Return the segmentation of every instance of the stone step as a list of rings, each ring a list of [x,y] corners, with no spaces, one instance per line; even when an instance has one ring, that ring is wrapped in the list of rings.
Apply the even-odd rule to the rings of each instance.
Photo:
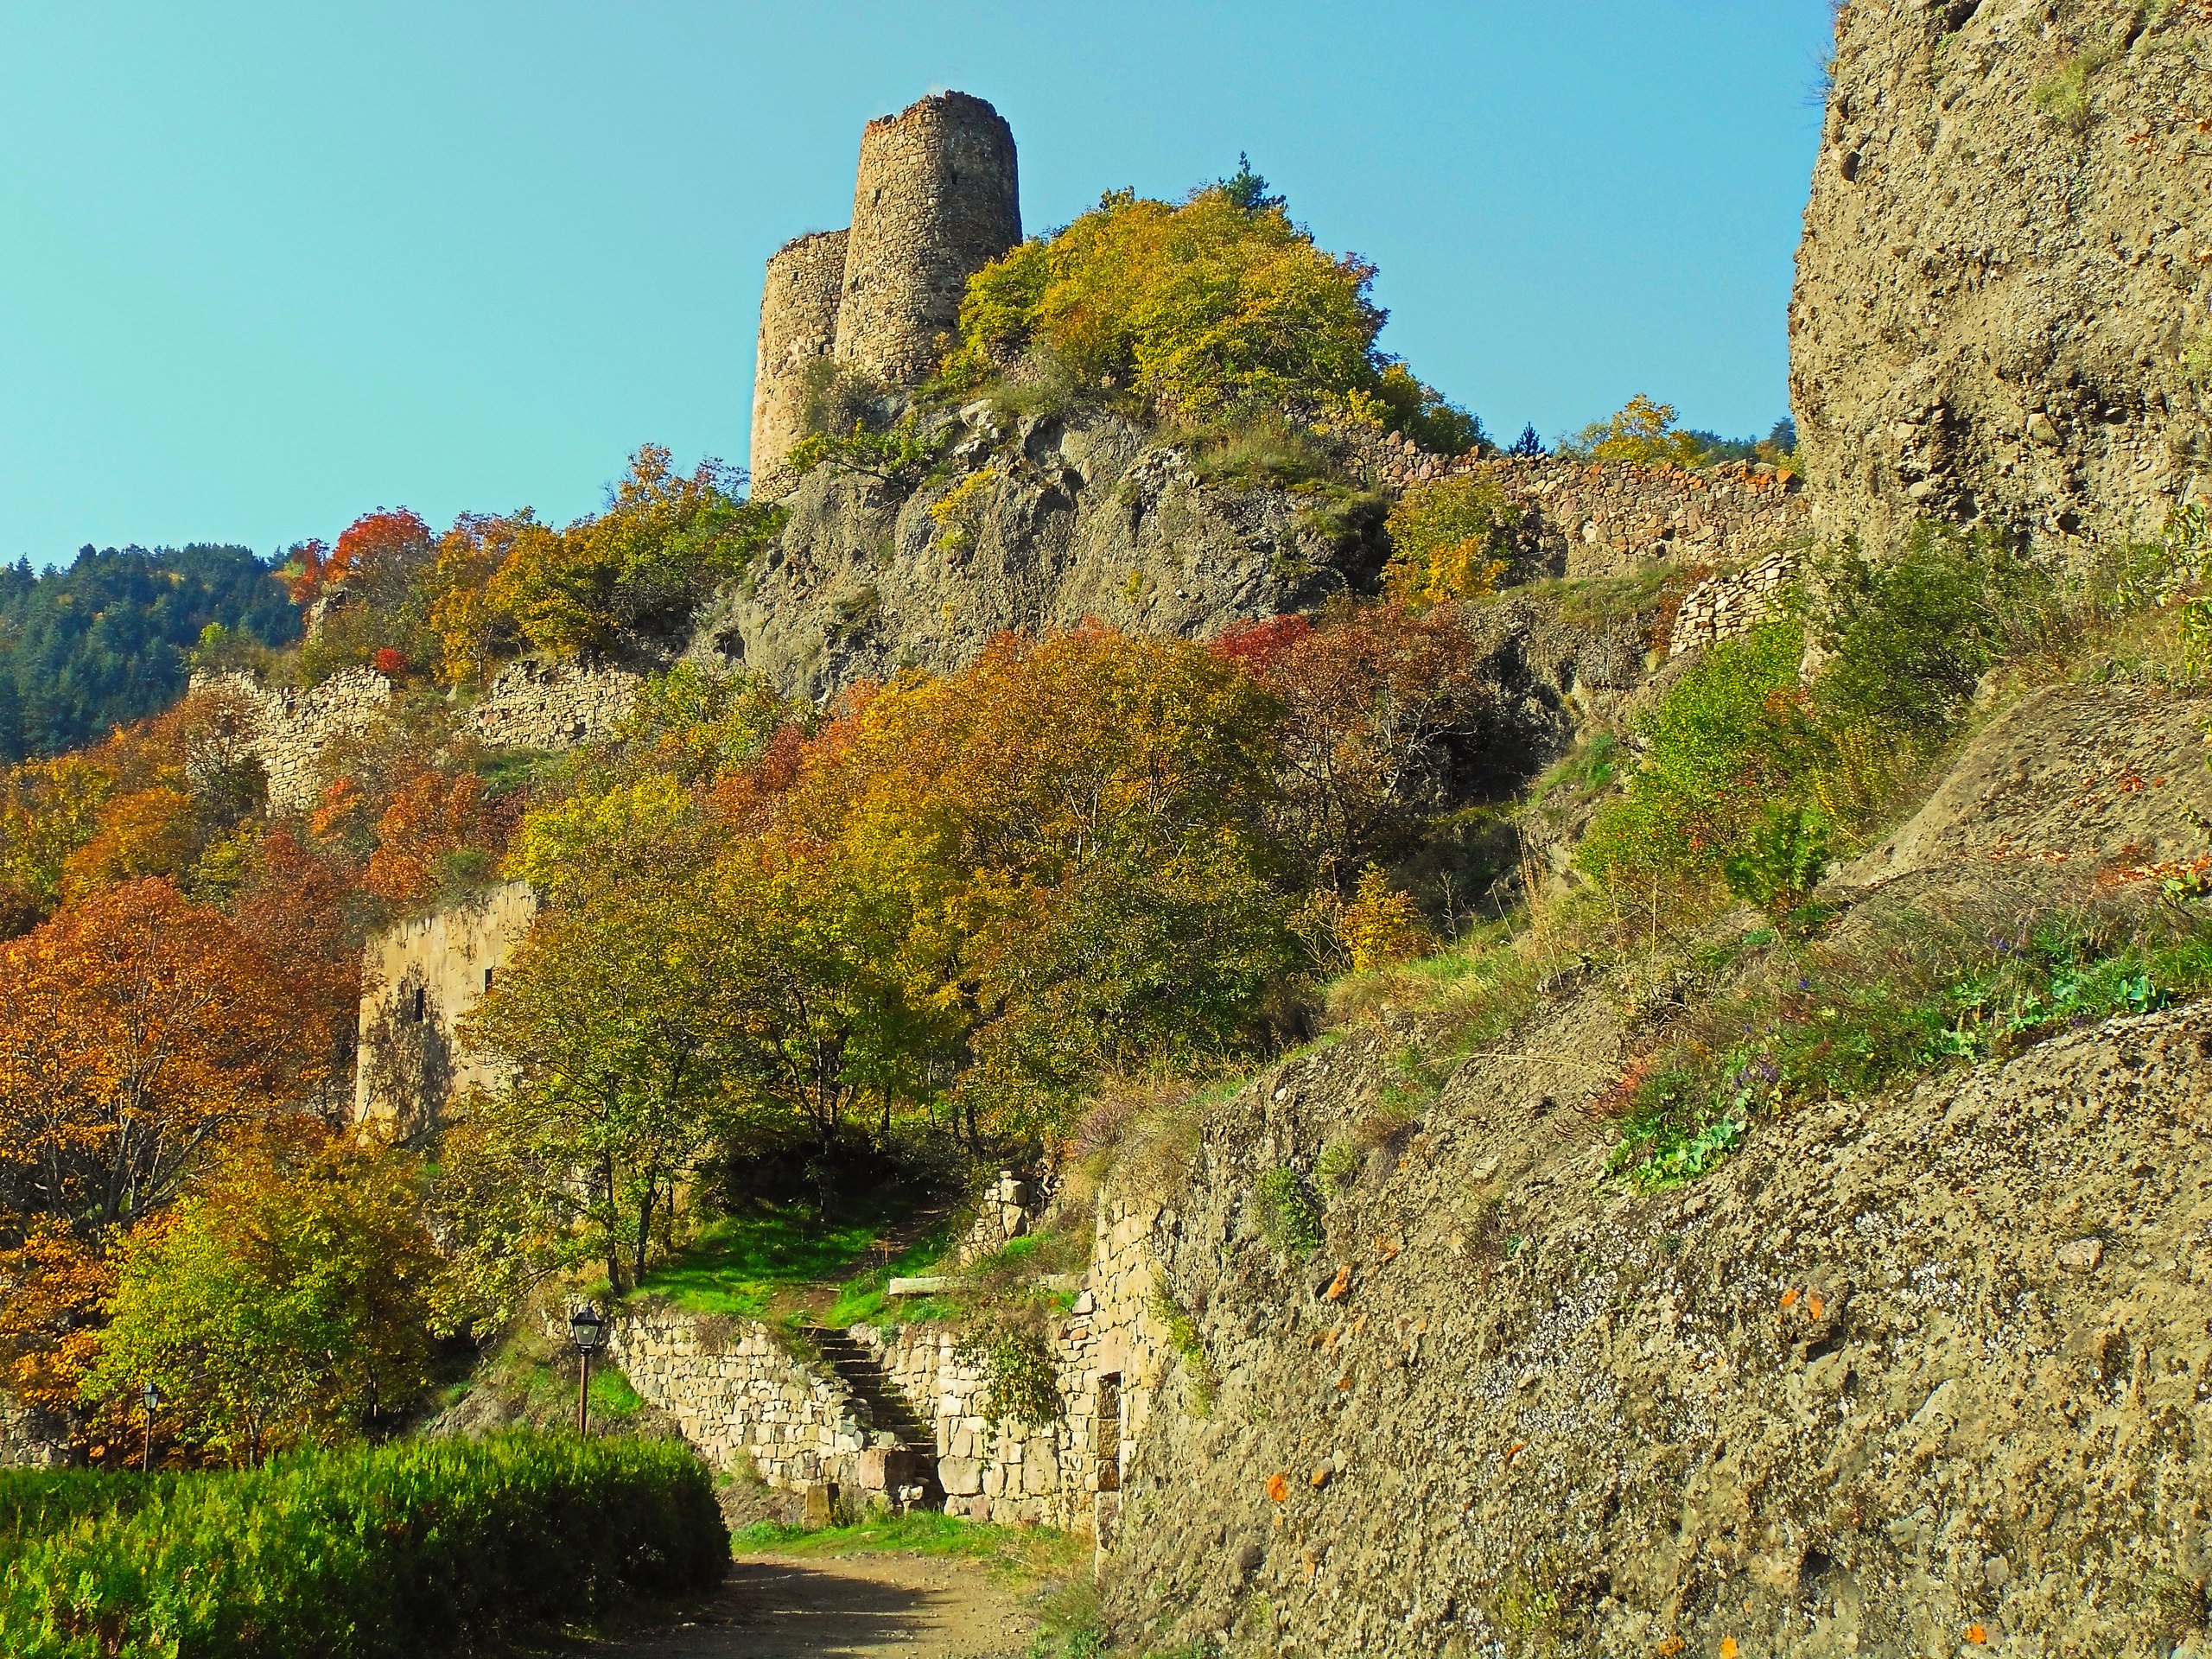
[[[825,1363],[868,1406],[874,1426],[894,1435],[901,1448],[925,1459],[933,1478],[937,1451],[935,1430],[879,1367],[867,1350],[842,1331],[816,1329],[808,1333]]]

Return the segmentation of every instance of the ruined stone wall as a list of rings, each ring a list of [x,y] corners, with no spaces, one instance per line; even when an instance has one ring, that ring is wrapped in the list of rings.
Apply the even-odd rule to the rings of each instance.
[[[626,670],[564,658],[549,660],[531,659],[512,663],[496,675],[468,714],[469,725],[480,740],[496,747],[562,750],[609,738],[633,706],[641,677]]]
[[[1756,563],[1710,575],[1695,584],[1684,597],[1669,636],[1669,656],[1676,658],[1746,632],[1773,611],[1778,592],[1794,578],[1799,566],[1790,550],[1777,549]]]
[[[836,360],[892,386],[912,385],[934,369],[942,354],[940,338],[952,332],[968,276],[1021,240],[1016,158],[1012,130],[988,103],[963,92],[923,98],[896,116],[872,120],[863,132],[836,329]]]
[[[278,814],[303,812],[316,804],[325,785],[321,766],[324,753],[335,739],[358,732],[384,715],[393,695],[391,681],[369,668],[359,667],[344,670],[313,688],[268,687],[245,671],[192,676],[190,694],[218,690],[236,693],[252,711],[254,727],[249,741],[267,777],[269,810]]]
[[[750,455],[751,491],[754,499],[775,499],[788,491],[797,479],[784,462],[792,445],[803,435],[807,372],[811,365],[831,357],[836,348],[838,316],[844,281],[848,232],[840,230],[803,236],[785,245],[767,264],[758,335]]]
[[[436,1128],[448,1106],[472,1087],[495,1087],[503,1075],[494,1065],[469,1052],[460,1040],[459,1027],[525,936],[539,906],[536,893],[525,882],[510,882],[492,887],[451,908],[399,924],[369,943],[365,953],[353,1106],[355,1121],[381,1122],[408,1136]]]
[[[938,1475],[948,1513],[1002,1524],[1049,1524],[1109,1540],[1118,1517],[1120,1487],[1140,1452],[1155,1395],[1176,1361],[1153,1304],[1156,1266],[1147,1242],[1160,1214],[1159,1205],[1109,1203],[1096,1212],[1093,1254],[1068,1315],[1054,1323],[1050,1343],[1061,1410],[1054,1421],[1040,1427],[1008,1420],[994,1424],[986,1414],[987,1377],[957,1354],[957,1333],[938,1325],[855,1326],[851,1333],[936,1433]]]
[[[730,1471],[749,1460],[767,1484],[792,1491],[825,1483],[865,1486],[861,1462],[876,1438],[867,1406],[830,1370],[794,1358],[778,1346],[766,1325],[757,1321],[706,1318],[648,1306],[622,1313],[610,1333],[607,1352],[643,1398],[674,1419],[685,1440],[713,1468]]]
[[[0,1394],[0,1468],[56,1468],[70,1466],[80,1461],[71,1442],[71,1425],[39,1408],[23,1406]]]
[[[1920,514],[1999,520],[2056,543],[2146,534],[2208,478],[2212,277],[2212,49],[2201,3],[2139,6],[2111,0],[1857,0],[1840,10],[1834,81],[1803,232],[1790,317],[1792,404],[1826,529],[1861,531],[1877,548],[1891,543]]]
[[[1524,511],[1524,531],[1540,548],[1550,573],[1571,577],[1608,576],[1656,560],[1720,567],[1754,563],[1808,537],[1812,525],[1811,504],[1798,479],[1763,463],[1730,462],[1694,472],[1677,467],[1585,461],[1559,457],[1446,456],[1423,450],[1403,435],[1341,427],[1337,431],[1370,484],[1399,493],[1412,485],[1456,477],[1488,475]]]

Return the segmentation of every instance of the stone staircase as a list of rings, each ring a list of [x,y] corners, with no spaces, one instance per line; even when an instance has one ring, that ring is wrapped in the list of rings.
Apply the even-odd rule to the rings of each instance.
[[[889,1478],[887,1485],[916,1484],[925,1489],[924,1502],[933,1506],[944,1501],[938,1473],[938,1450],[935,1432],[904,1394],[882,1371],[869,1351],[842,1329],[812,1328],[807,1332],[823,1361],[868,1408],[874,1430],[891,1437],[906,1470],[906,1478]]]

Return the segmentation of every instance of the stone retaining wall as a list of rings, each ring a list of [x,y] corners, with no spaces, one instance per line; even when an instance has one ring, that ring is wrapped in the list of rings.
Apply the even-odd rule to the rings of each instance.
[[[624,1313],[611,1332],[607,1351],[642,1397],[675,1419],[687,1441],[715,1468],[728,1471],[748,1459],[769,1485],[796,1491],[823,1483],[860,1484],[861,1459],[875,1436],[868,1407],[829,1370],[795,1358],[777,1346],[766,1325],[757,1321],[703,1318],[663,1307]]]
[[[994,1426],[984,1412],[988,1378],[957,1354],[957,1333],[938,1325],[856,1325],[851,1332],[936,1432],[939,1475],[948,1513],[998,1523],[1049,1524],[1109,1538],[1117,1516],[1119,1487],[1131,1468],[1159,1390],[1176,1362],[1153,1305],[1155,1271],[1149,1238],[1161,1212],[1157,1205],[1104,1205],[1097,1213],[1092,1256],[1069,1313],[1055,1322],[1050,1343],[1061,1408],[1055,1421],[1040,1427],[1008,1421]]]
[[[70,1441],[70,1424],[38,1408],[20,1405],[7,1396],[0,1395],[0,1468],[54,1468],[70,1466],[80,1461]]]
[[[1683,600],[1670,635],[1669,657],[1675,657],[1746,632],[1772,611],[1777,593],[1796,576],[1796,561],[1789,549],[1778,549],[1754,565],[1708,576],[1689,590]]]

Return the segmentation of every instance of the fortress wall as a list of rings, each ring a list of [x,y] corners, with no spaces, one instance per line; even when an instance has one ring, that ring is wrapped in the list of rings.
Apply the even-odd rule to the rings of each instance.
[[[266,773],[270,810],[279,815],[308,811],[319,800],[325,785],[319,767],[324,752],[335,738],[358,731],[382,715],[391,699],[391,682],[370,668],[347,668],[311,689],[264,687],[253,675],[242,671],[191,677],[190,693],[221,690],[237,692],[253,709],[252,749]]]
[[[567,658],[551,660],[527,659],[511,664],[495,676],[469,714],[469,723],[479,739],[495,747],[562,750],[611,737],[634,703],[641,677],[622,668],[588,664]]]
[[[1533,533],[1555,574],[1575,578],[1619,574],[1651,561],[1729,567],[1761,563],[1811,535],[1811,504],[1797,479],[1770,467],[1732,462],[1694,472],[1677,467],[1585,461],[1560,457],[1444,456],[1423,450],[1401,434],[1338,430],[1371,485],[1399,493],[1416,483],[1488,474],[1524,512],[1524,529]]]
[[[836,346],[839,311],[844,282],[849,232],[842,230],[803,236],[785,245],[768,263],[763,293],[757,349],[751,445],[752,493],[756,499],[774,499],[797,482],[783,461],[802,435],[806,371],[812,363],[830,357]]]
[[[494,1087],[502,1080],[499,1068],[468,1052],[460,1043],[458,1029],[526,933],[539,908],[536,893],[525,882],[509,882],[486,890],[459,906],[394,926],[370,943],[365,950],[354,1101],[355,1122],[385,1123],[406,1136],[435,1128],[451,1103],[472,1087]]]
[[[934,369],[941,353],[938,337],[953,330],[968,276],[1021,240],[1015,148],[1010,128],[988,103],[963,92],[923,98],[899,114],[871,121],[863,133],[836,333],[836,360],[892,385],[912,385]]]

